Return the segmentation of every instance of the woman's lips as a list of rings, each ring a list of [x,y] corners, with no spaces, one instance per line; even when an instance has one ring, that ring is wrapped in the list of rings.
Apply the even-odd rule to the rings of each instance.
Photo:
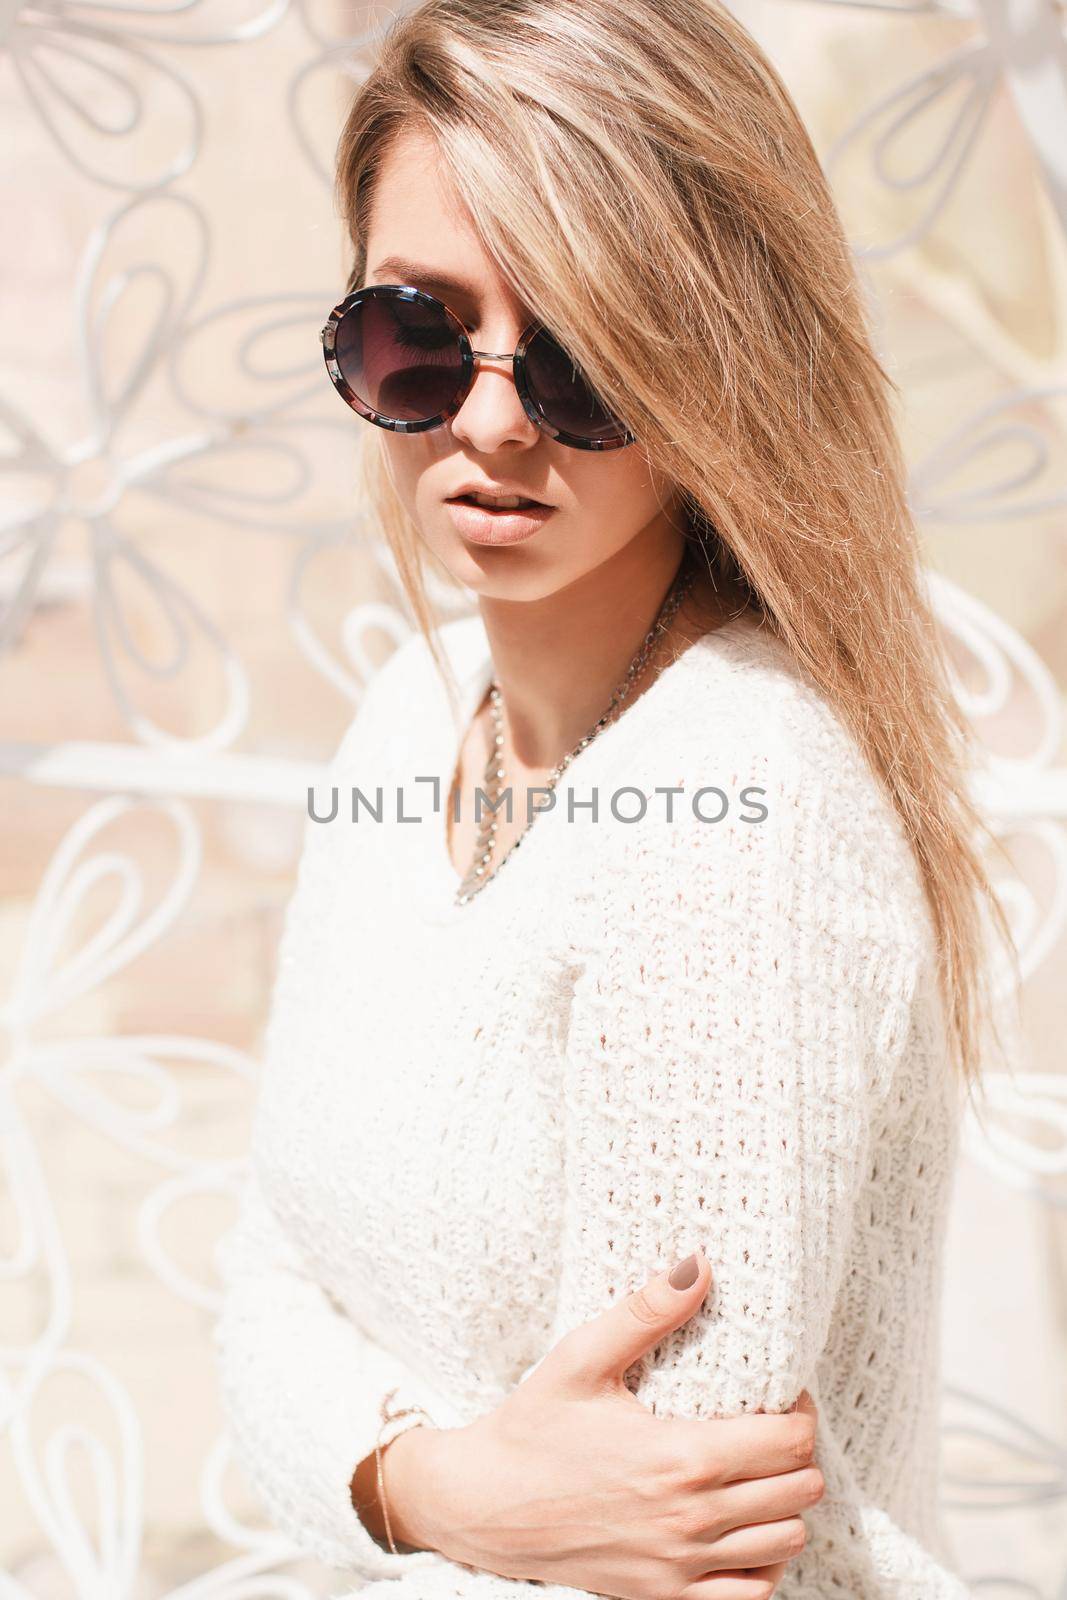
[[[493,509],[478,505],[462,496],[445,501],[454,525],[461,536],[474,543],[485,545],[503,545],[521,542],[536,533],[554,511],[554,507],[539,503],[517,508]]]

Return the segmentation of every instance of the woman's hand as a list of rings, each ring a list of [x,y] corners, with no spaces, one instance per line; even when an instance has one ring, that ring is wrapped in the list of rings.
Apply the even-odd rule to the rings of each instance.
[[[627,1600],[763,1600],[774,1592],[789,1560],[801,1551],[807,1534],[800,1513],[820,1500],[825,1484],[813,1460],[816,1420],[814,1402],[802,1391],[795,1412],[703,1420],[666,1419],[655,1416],[624,1386],[624,1373],[637,1359],[696,1312],[712,1279],[708,1262],[698,1254],[696,1280],[684,1289],[673,1288],[666,1273],[566,1335],[498,1407],[464,1427],[445,1430],[414,1428],[393,1441],[386,1454],[389,1510],[398,1502],[410,1541],[468,1566],[510,1577],[553,1582]]]

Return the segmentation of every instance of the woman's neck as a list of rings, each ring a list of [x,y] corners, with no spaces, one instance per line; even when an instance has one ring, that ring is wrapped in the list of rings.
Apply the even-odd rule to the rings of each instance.
[[[672,529],[672,536],[640,549],[637,539],[578,580],[542,600],[522,603],[485,597],[479,602],[498,683],[506,708],[510,747],[525,769],[550,769],[584,736],[604,712],[657,615],[683,556],[683,537]],[[695,582],[654,646],[648,664],[627,700],[637,699],[663,666],[687,649],[692,642],[733,615],[743,604],[736,590],[714,580],[697,554]]]

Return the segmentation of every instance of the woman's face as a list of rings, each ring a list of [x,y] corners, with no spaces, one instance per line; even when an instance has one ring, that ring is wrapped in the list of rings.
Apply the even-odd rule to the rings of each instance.
[[[509,362],[479,364],[472,388],[458,412],[441,427],[410,435],[379,429],[379,441],[394,488],[427,545],[458,582],[482,595],[527,601],[544,597],[580,578],[640,536],[651,541],[679,540],[677,498],[666,478],[654,471],[638,443],[608,451],[577,450],[549,437],[527,416],[516,390]],[[467,327],[474,349],[511,353],[532,316],[502,281],[440,176],[431,140],[410,132],[394,142],[379,174],[370,217],[365,283],[410,283],[440,297]],[[551,510],[531,535],[514,544],[479,543],[464,524],[464,511],[448,502],[472,480],[545,503]]]

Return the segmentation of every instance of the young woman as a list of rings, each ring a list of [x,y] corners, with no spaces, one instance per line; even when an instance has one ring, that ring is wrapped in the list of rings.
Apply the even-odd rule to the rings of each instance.
[[[962,773],[965,744],[925,596],[884,371],[873,353],[849,251],[812,147],[780,80],[736,19],[706,0],[429,0],[397,23],[354,102],[338,150],[338,190],[356,254],[348,291],[322,330],[328,372],[362,428],[369,496],[420,625],[377,673],[332,763],[333,797],[313,810],[283,938],[241,1214],[219,1250],[226,1295],[215,1333],[234,1448],[274,1521],[304,1549],[362,1576],[362,1596],[516,1600],[533,1578],[549,1600],[584,1591],[639,1600],[962,1598],[937,1521],[940,1256],[962,1096],[983,1050],[984,917],[999,912],[980,866]],[[432,571],[472,593],[477,613],[435,630],[424,582]]]

